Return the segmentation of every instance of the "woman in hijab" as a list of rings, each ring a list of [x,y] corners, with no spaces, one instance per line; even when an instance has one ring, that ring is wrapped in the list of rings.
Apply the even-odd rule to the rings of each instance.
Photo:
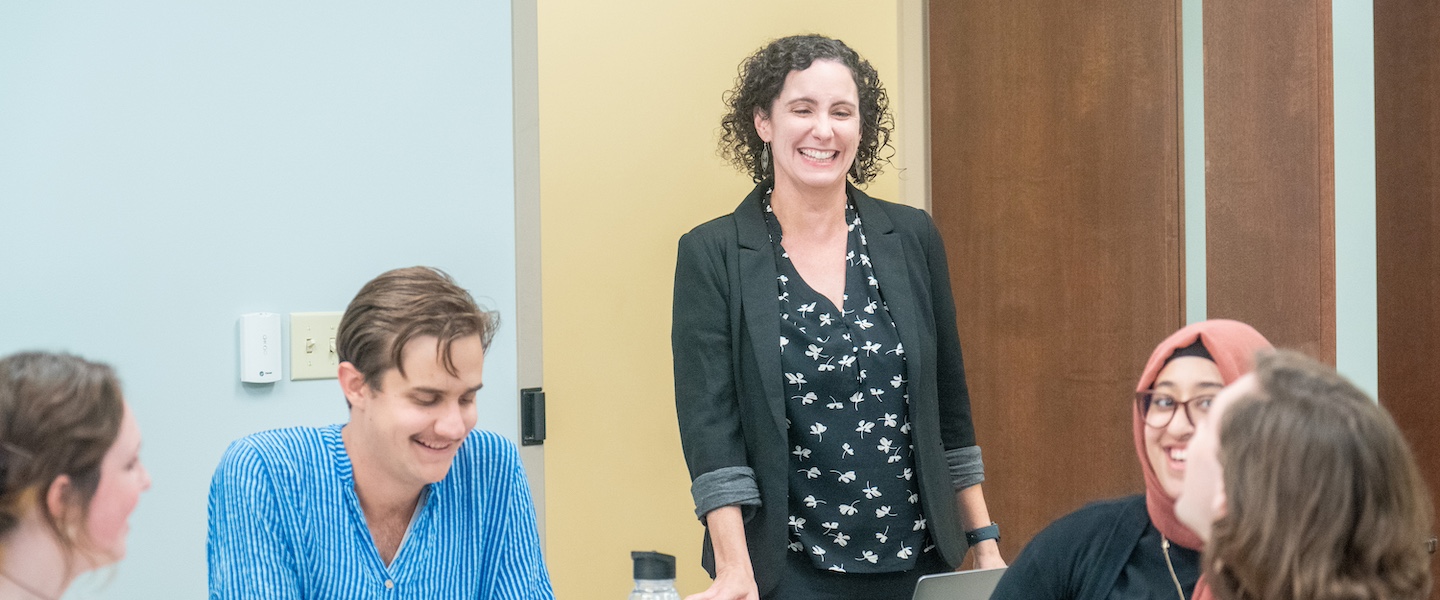
[[[1138,383],[1132,412],[1134,441],[1146,487],[1146,494],[1091,504],[1052,523],[1029,543],[999,583],[992,600],[1078,600],[1122,598],[1191,598],[1200,572],[1201,538],[1177,520],[1174,503],[1182,487],[1188,445],[1197,423],[1203,421],[1217,392],[1252,369],[1256,351],[1272,347],[1262,335],[1244,323],[1228,320],[1211,320],[1190,325],[1169,336],[1153,352]]]

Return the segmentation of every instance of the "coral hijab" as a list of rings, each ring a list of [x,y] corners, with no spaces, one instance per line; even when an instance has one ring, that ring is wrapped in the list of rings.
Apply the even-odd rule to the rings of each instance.
[[[1253,369],[1256,351],[1272,348],[1271,344],[1256,329],[1238,321],[1219,319],[1191,324],[1172,334],[1154,350],[1137,385],[1136,392],[1150,389],[1159,373],[1176,350],[1187,347],[1199,340],[1210,354],[1220,373],[1224,383],[1228,385]],[[1148,458],[1145,445],[1144,424],[1139,405],[1132,407],[1134,443],[1145,477],[1147,510],[1152,523],[1162,535],[1173,543],[1194,550],[1202,550],[1203,542],[1194,532],[1179,522],[1175,512],[1175,500],[1166,494]]]

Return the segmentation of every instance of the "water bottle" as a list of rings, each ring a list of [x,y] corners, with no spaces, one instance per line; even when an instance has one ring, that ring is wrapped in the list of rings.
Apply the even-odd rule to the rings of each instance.
[[[680,600],[680,596],[675,587],[675,556],[656,552],[637,552],[631,552],[634,565],[633,570],[635,586],[628,600]]]

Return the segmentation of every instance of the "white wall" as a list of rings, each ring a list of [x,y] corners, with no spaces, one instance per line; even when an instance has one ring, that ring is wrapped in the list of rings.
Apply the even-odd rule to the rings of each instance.
[[[155,481],[132,520],[129,556],[93,596],[111,598],[197,598],[205,594],[206,493],[212,469],[228,441],[260,429],[345,421],[344,403],[333,380],[246,386],[238,383],[235,322],[241,312],[341,310],[365,281],[388,268],[424,263],[446,269],[486,304],[512,318],[516,308],[512,142],[511,23],[508,1],[440,1],[419,4],[261,1],[225,4],[156,0],[118,3],[0,2],[0,355],[29,347],[69,351],[116,365],[146,437],[143,455]],[[502,329],[487,363],[481,423],[515,438],[516,342],[513,317]]]

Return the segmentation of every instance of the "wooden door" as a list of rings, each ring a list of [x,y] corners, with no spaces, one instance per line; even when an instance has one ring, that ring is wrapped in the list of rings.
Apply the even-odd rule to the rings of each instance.
[[[1375,96],[1376,120],[1379,401],[1391,412],[1413,446],[1434,498],[1440,498],[1440,405],[1440,371],[1435,364],[1440,341],[1440,5],[1429,1],[1405,0],[1377,0],[1374,4],[1375,30]],[[1432,560],[1432,573],[1440,573],[1440,560]]]
[[[1330,0],[1205,0],[1204,7],[1206,194],[1207,308],[1210,318],[1233,318],[1253,325],[1277,346],[1297,349],[1335,365],[1334,167],[1331,17]]]
[[[1131,435],[1131,396],[1147,356],[1158,342],[1183,324],[1183,298],[1178,1],[1114,0],[1100,3],[945,0],[929,4],[932,206],[947,246],[978,436],[987,465],[986,494],[992,516],[1003,525],[1002,551],[1009,560],[1048,522],[1093,500],[1141,492],[1143,485]]]

